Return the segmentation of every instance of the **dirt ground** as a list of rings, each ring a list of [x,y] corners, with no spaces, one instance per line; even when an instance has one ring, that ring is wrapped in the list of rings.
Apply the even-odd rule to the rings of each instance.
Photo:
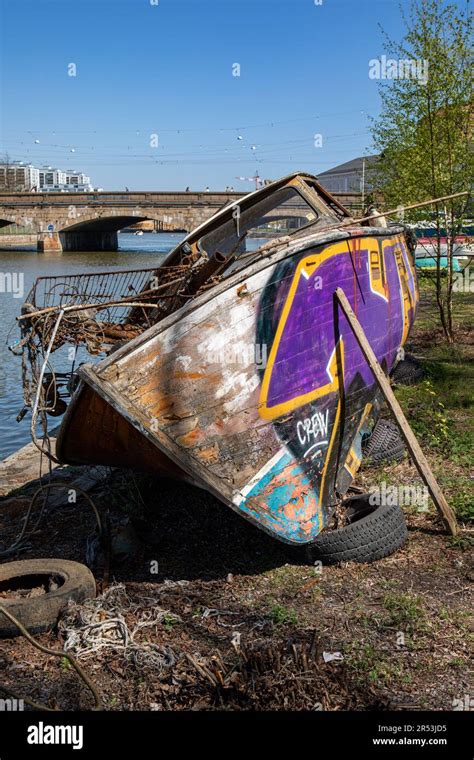
[[[307,564],[305,553],[280,545],[199,490],[165,482],[154,488],[154,497],[146,506],[145,513],[156,510],[155,529],[140,538],[124,524],[110,569],[109,583],[124,583],[130,599],[139,609],[150,606],[163,612],[160,622],[139,632],[138,642],[151,642],[171,653],[172,666],[156,668],[145,656],[136,661],[124,651],[107,649],[80,660],[100,691],[107,709],[363,709],[452,709],[455,701],[473,693],[469,678],[469,632],[470,586],[474,573],[468,541],[446,538],[434,514],[408,514],[409,542],[398,554],[371,565],[348,564],[320,569]],[[37,700],[70,709],[89,707],[90,698],[65,659],[47,657],[19,638],[1,641],[0,664],[3,684]],[[43,523],[23,557],[62,557],[84,562],[87,537],[94,533],[95,517],[84,502],[56,509]],[[40,635],[39,640],[45,645],[61,649],[65,638],[58,632]],[[95,499],[116,514],[110,495],[106,490]],[[137,620],[137,610],[132,607],[123,615],[130,629]],[[128,478],[120,472],[114,493],[124,490]],[[323,653],[341,652],[343,659],[324,662]],[[408,468],[403,462],[394,469]]]
[[[406,546],[394,555],[371,565],[346,564],[320,568],[310,563],[305,552],[280,544],[198,489],[118,471],[90,494],[113,535],[110,561],[94,551],[95,517],[84,497],[46,511],[26,550],[10,559],[57,557],[92,562],[102,596],[89,606],[67,610],[58,629],[38,637],[43,644],[60,650],[73,629],[78,633],[80,645],[90,650],[79,660],[101,694],[106,710],[256,709],[325,710],[423,709],[436,710],[464,709],[472,694],[472,584],[474,569],[468,507],[472,504],[472,483],[463,446],[466,424],[466,408],[461,387],[467,381],[460,371],[457,391],[448,383],[445,394],[458,399],[453,409],[445,409],[438,433],[426,407],[423,426],[416,410],[429,393],[429,387],[402,390],[400,397],[423,442],[450,501],[453,496],[463,531],[455,540],[445,534],[432,506],[427,511],[406,507],[409,536]],[[21,638],[0,641],[0,682],[20,694],[62,709],[90,708],[93,701],[66,659],[44,656]],[[366,489],[379,482],[421,484],[413,464],[406,459],[395,466],[361,470],[356,484]],[[28,488],[12,500],[0,504],[1,543],[7,547],[18,532],[27,502]],[[425,298],[419,325],[412,338],[412,349],[436,367],[436,361],[451,363],[456,360],[433,354],[429,305]],[[120,618],[103,637],[92,637],[85,627],[89,613],[100,623]],[[133,642],[123,646],[123,630],[134,631]],[[462,363],[473,349],[466,336]],[[442,429],[447,425],[449,433],[444,443]]]

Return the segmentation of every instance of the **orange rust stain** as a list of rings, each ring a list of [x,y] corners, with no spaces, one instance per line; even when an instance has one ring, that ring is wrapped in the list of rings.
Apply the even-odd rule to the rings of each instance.
[[[289,519],[294,520],[298,520],[297,513],[304,505],[304,497],[307,491],[299,485],[295,483],[293,492],[288,503],[287,504],[284,509],[285,516]]]
[[[177,443],[186,447],[192,447],[200,442],[203,436],[202,431],[195,429],[177,438]]]
[[[215,444],[211,447],[206,449],[202,449],[194,452],[198,459],[205,463],[215,463],[219,461],[219,449],[217,444]]]
[[[141,403],[146,405],[150,404],[153,415],[157,417],[165,411],[168,411],[173,408],[176,400],[174,397],[161,397],[154,394],[150,394],[150,397],[145,396],[141,399]]]
[[[204,373],[196,372],[188,372],[180,371],[182,372],[176,371],[178,372],[173,372],[172,379],[195,379],[200,378],[205,376],[205,374]]]
[[[299,478],[293,474],[294,463],[289,463],[282,471],[274,476],[270,488],[267,493],[271,493],[274,490],[284,485],[293,485],[293,490],[288,502],[283,509],[284,514],[287,519],[294,520],[301,522],[301,518],[296,514],[305,504],[305,498],[308,486],[302,484]],[[306,506],[307,514],[307,520],[309,520],[312,514],[314,505],[311,503]],[[311,529],[309,522],[308,525],[302,524],[301,529],[308,533]]]

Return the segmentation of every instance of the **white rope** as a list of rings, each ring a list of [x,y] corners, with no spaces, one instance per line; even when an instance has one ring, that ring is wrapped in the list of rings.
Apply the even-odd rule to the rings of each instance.
[[[156,626],[166,621],[179,623],[180,617],[156,605],[156,600],[149,598],[140,598],[136,603],[130,599],[123,584],[119,584],[109,588],[99,597],[81,604],[70,602],[63,613],[58,627],[65,638],[64,651],[73,651],[77,658],[88,658],[109,650],[115,653],[121,653],[126,659],[137,665],[147,665],[159,673],[174,666],[177,658],[171,648],[150,641],[142,642],[136,640],[137,635],[145,628]],[[124,616],[127,612],[135,617],[136,621],[133,627],[129,626]]]
[[[46,367],[49,361],[49,357],[52,350],[59,326],[64,314],[64,308],[58,315],[46,353],[44,358],[39,377],[37,386],[35,399],[32,412],[31,427],[31,437],[34,444],[43,454],[44,452],[44,447],[39,445],[36,434],[36,425],[44,375]]]

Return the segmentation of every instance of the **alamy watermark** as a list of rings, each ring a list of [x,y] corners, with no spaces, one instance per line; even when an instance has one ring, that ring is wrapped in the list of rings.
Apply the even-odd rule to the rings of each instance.
[[[467,266],[462,272],[457,272],[453,279],[453,291],[458,292],[470,293],[474,292],[474,267],[471,271],[471,266]]]
[[[459,698],[454,698],[452,701],[453,710],[458,711],[474,711],[474,699],[471,695],[466,694]]]
[[[392,485],[387,485],[386,481],[382,481],[380,485],[369,487],[369,504],[379,506],[391,506],[395,505],[404,506],[416,506],[419,511],[428,511],[429,492],[426,486],[414,485],[402,485],[398,486]]]
[[[50,725],[46,724],[41,720],[37,725],[29,725],[27,735],[27,743],[31,745],[72,745],[72,750],[81,750],[83,747],[83,725]]]
[[[426,85],[428,81],[428,74],[429,62],[425,59],[396,59],[388,58],[385,54],[379,58],[369,60],[369,78],[377,80],[417,80],[421,85]]]
[[[11,293],[14,298],[22,298],[24,295],[24,273],[18,272],[0,272],[0,293]]]
[[[4,699],[0,699],[0,712],[11,712],[24,711],[24,700],[15,698],[6,698]]]
[[[208,356],[208,360],[212,363],[225,364],[232,365],[239,364],[246,366],[254,364],[261,369],[265,368],[267,364],[267,344],[251,343],[247,344],[226,345],[209,351]]]

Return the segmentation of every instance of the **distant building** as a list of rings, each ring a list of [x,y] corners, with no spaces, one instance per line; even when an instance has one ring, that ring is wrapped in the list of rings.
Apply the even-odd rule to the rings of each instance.
[[[90,177],[81,172],[77,172],[74,170],[66,170],[66,184],[69,190],[84,192],[92,191],[93,189],[91,182]]]
[[[13,192],[24,191],[30,191],[39,187],[39,170],[33,165],[18,161],[0,163],[0,191],[9,191]]]
[[[39,189],[54,190],[60,190],[66,183],[66,173],[60,169],[49,167],[43,167],[39,169]]]
[[[366,193],[374,188],[373,178],[375,165],[378,160],[378,155],[367,156],[359,157],[318,174],[318,179],[323,186],[330,192],[336,193],[353,192],[358,193],[364,191]]]
[[[0,192],[9,191],[13,192],[28,191],[51,192],[90,192],[94,189],[91,183],[90,177],[81,172],[70,170],[65,171],[61,169],[48,166],[39,168],[21,161],[9,161],[0,162]]]
[[[89,192],[93,190],[90,177],[81,172],[77,172],[74,170],[68,170],[64,171],[59,169],[54,169],[50,166],[39,170],[40,174],[40,185],[39,189],[43,192]]]

